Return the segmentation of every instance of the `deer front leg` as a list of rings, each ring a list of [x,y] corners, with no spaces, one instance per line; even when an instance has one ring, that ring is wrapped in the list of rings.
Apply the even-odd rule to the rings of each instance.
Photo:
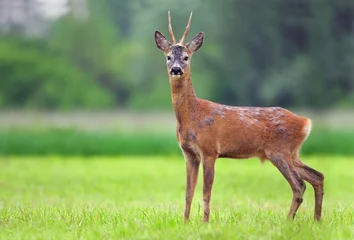
[[[184,220],[186,223],[189,219],[191,206],[193,199],[194,194],[197,183],[198,177],[198,169],[199,171],[200,160],[193,154],[186,152],[184,152],[185,159],[186,163],[186,184],[185,203]]]
[[[209,222],[210,208],[210,204],[212,189],[212,187],[214,179],[214,170],[215,162],[216,158],[208,157],[203,159],[203,175],[204,179],[203,184],[203,192],[204,212],[204,217],[203,221],[206,223]]]

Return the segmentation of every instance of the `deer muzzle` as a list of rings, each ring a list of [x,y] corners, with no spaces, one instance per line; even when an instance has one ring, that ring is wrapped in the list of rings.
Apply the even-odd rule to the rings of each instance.
[[[174,77],[181,77],[179,76],[183,75],[183,71],[181,67],[172,67],[170,71],[171,76]]]

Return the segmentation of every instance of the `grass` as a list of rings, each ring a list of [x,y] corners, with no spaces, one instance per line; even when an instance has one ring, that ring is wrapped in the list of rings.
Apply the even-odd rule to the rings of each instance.
[[[129,132],[123,131],[105,132],[83,131],[72,129],[40,129],[28,130],[20,129],[18,130],[0,130],[0,155],[4,156],[15,155],[19,156],[36,155],[46,155],[55,154],[63,156],[83,155],[86,156],[114,156],[121,155],[125,156],[129,155],[134,156],[153,156],[180,155],[180,151],[176,139],[175,132]],[[320,154],[327,155],[341,155],[354,156],[354,130],[336,130],[314,129],[302,148],[302,153],[308,155],[316,155]]]
[[[285,217],[289,208],[291,197],[290,188],[279,172],[268,161],[262,166],[257,159],[246,161],[218,160],[211,207],[211,224],[202,224],[202,207],[201,182],[199,181],[191,213],[191,220],[189,224],[183,224],[183,215],[185,176],[185,166],[182,158],[159,157],[94,157],[90,158],[76,157],[67,158],[57,157],[0,157],[0,239],[354,239],[354,157],[306,157],[305,162],[326,175],[323,219],[321,223],[313,222],[313,191],[309,184],[295,221],[286,223]]]

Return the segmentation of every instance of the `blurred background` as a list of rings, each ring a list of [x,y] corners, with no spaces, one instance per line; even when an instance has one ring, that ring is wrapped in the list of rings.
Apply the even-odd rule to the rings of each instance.
[[[170,10],[175,35],[179,38],[184,31],[190,12],[194,13],[188,40],[201,31],[205,32],[206,38],[202,49],[192,58],[192,79],[198,97],[230,105],[264,106],[279,106],[288,108],[313,119],[314,131],[302,150],[307,154],[329,153],[354,155],[354,0],[323,1],[313,0],[270,0],[266,1],[246,0],[215,1],[211,0],[183,0],[179,1],[153,0],[0,0],[0,155],[27,154],[104,155],[132,155],[181,154],[175,139],[175,123],[164,56],[155,46],[153,35],[156,28],[168,36],[167,21],[167,11]]]

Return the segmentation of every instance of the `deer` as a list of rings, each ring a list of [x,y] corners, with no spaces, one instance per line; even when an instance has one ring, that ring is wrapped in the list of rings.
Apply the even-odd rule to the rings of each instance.
[[[202,162],[203,169],[203,221],[208,224],[210,213],[210,204],[215,173],[215,163],[218,158],[247,159],[257,156],[263,164],[267,159],[277,168],[290,185],[292,192],[292,201],[286,219],[293,220],[303,200],[303,195],[306,188],[305,181],[311,184],[314,190],[315,203],[314,212],[314,220],[320,221],[322,212],[324,177],[322,173],[306,165],[300,160],[299,152],[302,145],[309,135],[313,124],[309,118],[303,117],[281,107],[251,107],[229,106],[198,98],[195,93],[191,79],[191,56],[202,47],[204,40],[204,33],[200,32],[186,44],[185,41],[190,29],[192,17],[191,12],[184,34],[178,43],[172,29],[170,12],[168,10],[168,27],[172,43],[159,31],[155,31],[154,38],[157,48],[165,54],[167,70],[171,91],[173,109],[176,119],[176,131],[177,141],[185,159],[186,167],[186,177],[184,221],[188,222],[190,215],[191,206],[198,178],[199,167]]]

